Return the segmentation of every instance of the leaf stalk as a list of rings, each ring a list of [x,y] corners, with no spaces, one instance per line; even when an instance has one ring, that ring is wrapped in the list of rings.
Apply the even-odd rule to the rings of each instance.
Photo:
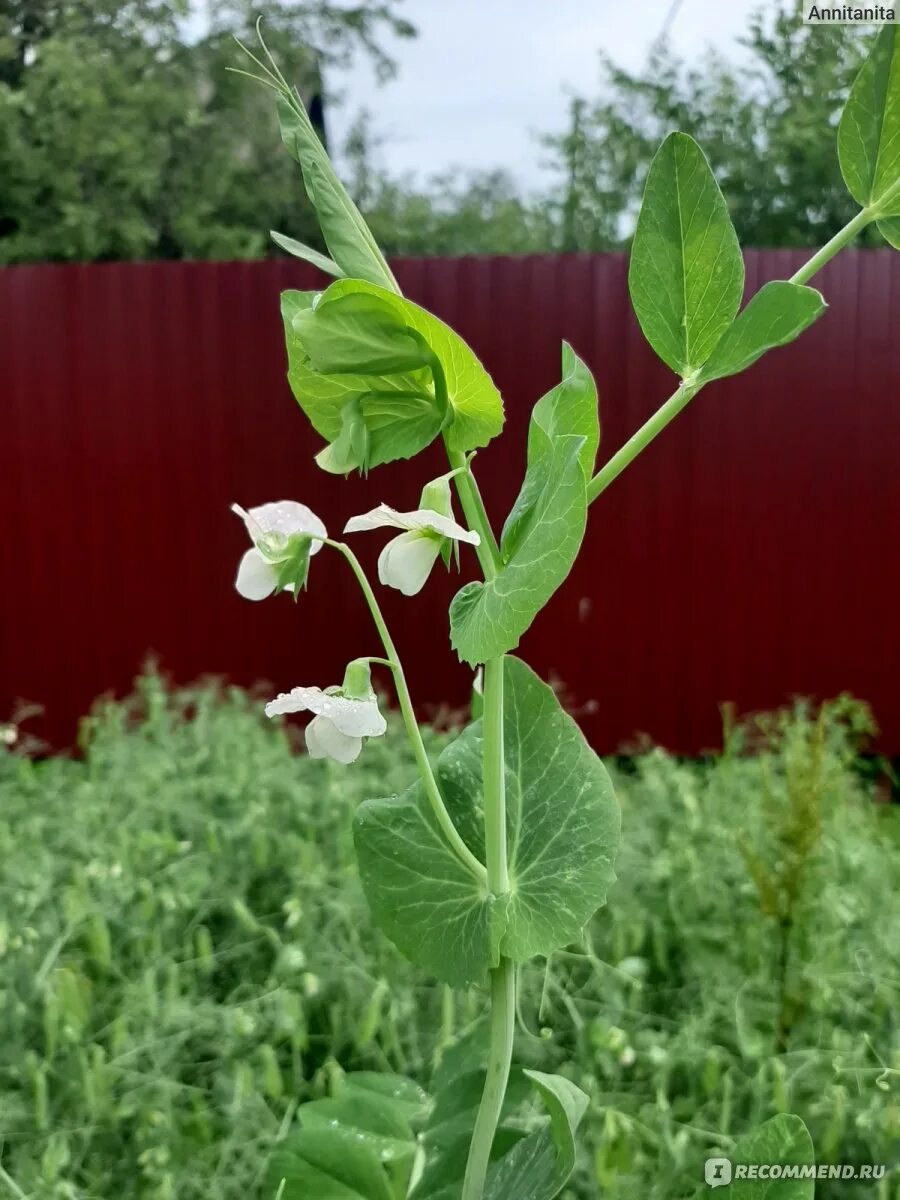
[[[501,958],[499,965],[490,972],[491,1023],[490,1028],[490,1049],[485,1084],[470,1147],[461,1200],[482,1200],[494,1137],[500,1120],[511,1067],[515,1022],[516,998],[516,975],[514,965],[508,958]]]
[[[385,661],[392,671],[402,717],[431,809],[445,838],[455,854],[480,884],[488,887],[488,874],[485,867],[475,856],[460,835],[446,807],[426,751],[414,710],[408,686],[399,656],[374,592],[362,567],[352,550],[346,544],[330,539],[323,539],[325,543],[340,552],[349,564],[359,584],[382,642],[387,657]]]
[[[516,1014],[516,968],[509,959],[501,957],[496,968],[490,970],[490,993],[491,1005],[489,1053],[485,1083],[470,1144],[461,1200],[482,1200],[493,1142],[500,1119],[511,1067]],[[510,889],[507,846],[504,735],[504,657],[500,656],[484,663],[483,772],[483,791],[487,888],[492,897],[504,897]],[[502,558],[487,515],[477,482],[466,457],[447,448],[451,467],[458,472],[454,478],[461,505],[470,528],[479,533],[478,557],[486,579],[494,578],[502,566]]]
[[[595,500],[687,405],[704,385],[695,383],[688,379],[681,382],[675,392],[607,462],[588,484],[588,504]],[[876,218],[869,209],[861,209],[828,243],[820,249],[790,278],[789,282],[800,285],[805,284],[840,251],[850,243]]]
[[[491,1020],[489,1054],[484,1088],[470,1146],[461,1200],[482,1200],[492,1146],[501,1115],[511,1067],[516,1011],[516,972],[511,960],[501,957],[497,967],[490,971]],[[504,660],[502,656],[488,661],[484,668],[484,732],[483,787],[486,859],[488,888],[492,897],[499,898],[508,894],[510,886],[507,849],[504,735]]]

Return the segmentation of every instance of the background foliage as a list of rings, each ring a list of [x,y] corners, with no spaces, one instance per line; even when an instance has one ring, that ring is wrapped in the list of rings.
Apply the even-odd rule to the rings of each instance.
[[[249,5],[239,0],[214,0],[202,26],[183,0],[83,0],[12,0],[0,14],[0,262],[161,258],[251,258],[274,252],[266,233],[271,227],[318,245],[317,228],[292,165],[281,152],[268,93],[224,68],[246,65],[231,35],[254,41],[253,21],[262,15],[268,43],[307,101],[327,92],[321,74],[369,55],[383,76],[394,68],[384,48],[391,37],[415,34],[400,0],[359,0],[354,5],[307,0]],[[386,156],[371,118],[360,113],[343,150],[343,171],[383,250],[408,255],[598,250],[621,246],[632,232],[648,162],[664,135],[676,128],[702,143],[727,197],[742,245],[820,245],[853,214],[834,153],[834,125],[865,47],[864,28],[802,26],[796,0],[771,0],[761,7],[736,55],[685,63],[659,43],[643,69],[628,73],[600,54],[597,95],[571,97],[568,128],[548,134],[535,149],[550,169],[547,193],[527,194],[506,169],[472,172],[462,164],[428,180],[396,176],[382,165]]]
[[[619,69],[608,55],[601,56],[601,90],[598,98],[573,97],[568,131],[547,141],[565,177],[559,230],[563,249],[606,249],[634,226],[649,162],[665,136],[675,130],[691,135],[704,149],[727,201],[741,244],[760,247],[820,245],[856,213],[841,176],[834,147],[835,125],[871,38],[871,27],[814,27],[800,22],[800,5],[791,2],[762,5],[750,22],[735,60],[710,52],[699,62],[682,62],[663,44],[655,47],[644,70],[633,73]]]
[[[232,36],[255,41],[254,21],[261,16],[272,48],[314,111],[321,90],[320,67],[349,64],[357,53],[370,54],[383,75],[393,66],[380,47],[384,32],[410,37],[413,28],[397,14],[396,0],[361,0],[351,5],[324,1],[248,4],[240,0],[211,0],[201,26],[186,0],[11,0],[0,13],[0,262],[161,258],[254,258],[266,253],[269,228],[288,227],[299,236],[318,236],[312,210],[300,203],[296,168],[282,153],[269,93],[225,69],[247,65]]]
[[[0,851],[6,868],[0,907],[3,1045],[0,1054],[1,1185],[35,1200],[120,1196],[125,1200],[271,1198],[262,1183],[270,1150],[293,1123],[298,1101],[325,1094],[341,1069],[393,1070],[429,1082],[437,1053],[480,1016],[479,993],[456,994],[423,980],[373,928],[358,885],[350,839],[351,813],[363,797],[403,790],[414,774],[400,729],[371,744],[352,771],[294,755],[291,737],[262,720],[256,699],[211,687],[171,694],[150,675],[127,706],[107,706],[84,727],[84,759],[35,762],[8,752],[0,760]],[[618,882],[582,944],[524,970],[517,1058],[524,1065],[565,1074],[592,1094],[570,1197],[675,1198],[702,1192],[702,1160],[775,1112],[796,1112],[808,1123],[821,1161],[892,1162],[899,1134],[900,841],[895,810],[874,805],[858,748],[871,726],[864,708],[841,699],[817,715],[803,707],[726,730],[725,753],[706,762],[678,762],[656,749],[611,766],[624,811]],[[829,1200],[860,1196],[859,1184],[822,1183],[817,1194]],[[873,1194],[880,1200],[900,1196],[897,1169]],[[430,732],[429,751],[437,753],[448,735]]]

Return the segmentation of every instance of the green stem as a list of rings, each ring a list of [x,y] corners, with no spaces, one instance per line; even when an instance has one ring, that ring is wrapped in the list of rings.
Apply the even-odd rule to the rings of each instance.
[[[516,1009],[516,975],[513,962],[501,957],[497,967],[490,971],[491,1012],[489,1056],[485,1084],[473,1132],[462,1191],[462,1200],[482,1200],[492,1146],[502,1111],[511,1065]],[[505,896],[509,890],[506,825],[503,701],[504,658],[500,656],[485,663],[484,694],[483,788],[487,890],[490,897]],[[486,581],[495,577],[502,568],[502,557],[467,456],[446,446],[461,506],[470,529],[479,534],[478,558]],[[447,404],[446,382],[438,363],[433,370],[436,395],[446,410]]]
[[[456,1012],[454,992],[450,986],[445,984],[442,989],[441,996],[441,1031],[440,1040],[433,1057],[433,1064],[434,1070],[438,1067],[445,1051],[453,1042],[456,1029]]]
[[[484,667],[484,706],[483,727],[484,749],[483,788],[484,804],[485,847],[488,888],[493,896],[505,895],[509,890],[509,875],[508,870],[505,789],[504,714],[504,657],[498,657],[488,661]]]
[[[515,1020],[516,981],[514,963],[502,957],[497,967],[490,972],[491,1013],[489,1054],[485,1084],[471,1140],[461,1200],[482,1200],[492,1146],[501,1115],[511,1065]],[[504,658],[499,656],[485,663],[484,688],[484,744],[483,786],[487,880],[488,892],[493,898],[507,895],[510,885],[508,868],[505,791],[504,720]]]
[[[486,1079],[470,1147],[461,1200],[482,1200],[493,1141],[500,1119],[509,1077],[512,1056],[515,1019],[515,968],[511,960],[502,957],[498,967],[490,972],[491,1017],[490,1022],[490,1048]]]
[[[4,1169],[0,1165],[0,1182],[4,1183],[12,1194],[19,1200],[28,1200],[28,1197]]]
[[[392,671],[401,712],[427,797],[438,824],[453,851],[478,882],[483,885],[487,883],[487,872],[465,843],[455,826],[445,805],[432,769],[415,715],[406,679],[396,648],[376,598],[363,569],[355,555],[345,544],[328,539],[322,539],[328,545],[339,551],[348,562],[356,577],[367,603],[387,655],[387,663]]]
[[[854,240],[857,235],[871,223],[873,216],[867,209],[863,209],[853,218],[818,251],[809,259],[807,263],[791,276],[789,282],[797,284],[804,284],[810,279],[841,250]]]
[[[446,432],[444,438],[448,459],[454,473],[454,480],[459,498],[470,529],[479,534],[480,544],[475,550],[486,579],[493,578],[502,564],[500,552],[476,482],[465,453],[451,450]],[[435,356],[431,365],[436,398],[442,411],[449,412],[449,399],[445,376],[440,361]]]
[[[700,389],[696,384],[688,388],[683,382],[676,391],[653,415],[620,449],[604,466],[590,482],[587,493],[589,504],[593,502],[625,469],[645,448],[683,409]]]
[[[516,1007],[516,977],[514,963],[502,957],[496,967],[490,971],[490,1041],[486,1077],[469,1151],[461,1200],[482,1200],[492,1146],[501,1115],[511,1067]],[[505,787],[504,723],[504,660],[502,656],[484,663],[483,786],[487,888],[490,897],[505,896],[509,891]],[[502,560],[475,478],[464,456],[447,448],[451,467],[460,471],[455,477],[458,495],[469,527],[479,533],[478,556],[486,579],[492,579],[502,567]]]
[[[477,483],[466,458],[462,453],[451,451],[448,445],[447,453],[452,469],[458,472],[454,478],[461,505],[469,528],[479,534],[480,544],[476,549],[480,564],[486,579],[492,579],[503,565],[498,545],[489,521]]]
[[[588,485],[588,503],[592,503],[681,411],[704,385],[682,382],[674,393],[601,469]],[[788,281],[797,284],[804,284],[846,246],[875,218],[868,209],[862,209],[823,247],[814,254]]]

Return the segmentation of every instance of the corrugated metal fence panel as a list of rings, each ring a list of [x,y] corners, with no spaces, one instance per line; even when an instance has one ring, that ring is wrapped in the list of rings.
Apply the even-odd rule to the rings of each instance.
[[[311,461],[318,442],[286,388],[277,293],[318,282],[302,263],[271,261],[251,264],[155,264],[23,267],[0,271],[0,379],[4,585],[0,594],[0,718],[22,697],[46,705],[40,733],[63,745],[98,692],[124,691],[148,651],[181,681],[216,672],[245,685],[264,678],[276,688],[339,681],[347,657],[379,652],[366,610],[338,556],[316,557],[308,596],[253,605],[237,598],[231,582],[246,536],[227,506],[296,496],[327,517],[332,529],[380,500],[413,506],[423,481],[444,466],[436,447],[417,463],[379,469],[364,481],[326,477]],[[521,651],[543,674],[560,681],[595,745],[609,751],[643,731],[678,751],[694,751],[719,743],[718,702],[731,699],[744,710],[777,705],[793,694],[825,696],[847,688],[874,703],[888,751],[900,752],[898,519],[900,515],[900,258],[888,251],[844,252],[819,278],[832,308],[814,329],[740,378],[711,386],[592,509],[587,544],[571,578],[525,638]],[[674,382],[643,343],[628,305],[623,256],[400,261],[397,273],[408,294],[457,327],[486,363],[507,399],[509,435],[478,456],[479,475],[491,511],[505,514],[519,485],[529,408],[558,378],[563,336],[589,361],[600,384],[604,459],[660,404]],[[419,602],[385,595],[422,714],[466,699],[470,677],[446,647],[446,607],[459,580],[436,576]],[[747,291],[797,268],[802,253],[750,252]],[[356,542],[370,567],[383,540],[374,534]]]

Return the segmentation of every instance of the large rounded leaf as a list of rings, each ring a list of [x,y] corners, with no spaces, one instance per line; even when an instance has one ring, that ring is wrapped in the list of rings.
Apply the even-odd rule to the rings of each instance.
[[[510,892],[502,897],[491,897],[448,847],[418,783],[400,797],[365,802],[359,809],[353,830],[363,885],[377,922],[405,955],[440,978],[458,986],[481,980],[501,955],[520,961],[548,954],[578,938],[585,923],[604,900],[611,880],[619,832],[619,811],[608,774],[554,694],[521,660],[506,658],[504,723]],[[438,766],[438,779],[447,807],[465,841],[479,858],[484,859],[482,792],[482,722],[476,722],[442,753]]]

